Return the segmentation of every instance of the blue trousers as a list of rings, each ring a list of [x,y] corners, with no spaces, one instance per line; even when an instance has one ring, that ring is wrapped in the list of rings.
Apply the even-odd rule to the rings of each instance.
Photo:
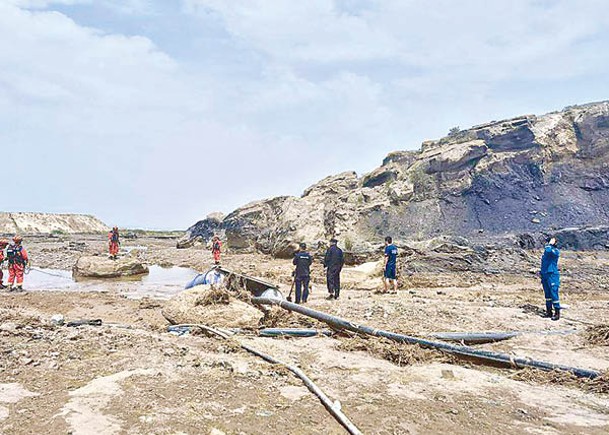
[[[309,293],[309,288],[310,276],[296,276],[295,281],[295,287],[296,303],[298,304],[302,302],[307,302],[308,297]]]
[[[560,277],[558,273],[547,273],[541,275],[541,280],[545,296],[546,304],[546,309],[550,312],[553,306],[555,309],[560,309],[559,294],[560,281]]]

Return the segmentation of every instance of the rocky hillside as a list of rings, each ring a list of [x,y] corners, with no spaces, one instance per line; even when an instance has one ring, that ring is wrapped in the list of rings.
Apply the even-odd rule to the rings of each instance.
[[[187,237],[202,236],[205,240],[212,232],[223,232],[231,249],[253,249],[279,256],[291,256],[296,242],[304,241],[316,247],[335,235],[350,250],[366,252],[377,248],[386,234],[402,242],[432,239],[441,236],[466,238],[477,243],[507,238],[520,247],[535,247],[545,235],[559,231],[572,248],[605,248],[609,221],[609,101],[572,107],[540,116],[528,115],[502,121],[494,121],[450,134],[442,139],[424,142],[419,151],[398,151],[387,156],[379,168],[359,178],[353,171],[331,176],[308,188],[301,197],[278,197],[251,203],[234,211],[219,222],[216,218],[199,222],[189,230]]]
[[[79,233],[95,233],[104,232],[109,230],[108,226],[96,218],[90,215],[68,214],[26,213],[12,213],[0,212],[0,234],[47,234],[55,232],[59,232],[68,234]]]

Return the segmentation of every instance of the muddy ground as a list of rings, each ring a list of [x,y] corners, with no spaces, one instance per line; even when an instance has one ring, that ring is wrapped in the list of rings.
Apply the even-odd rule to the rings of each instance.
[[[167,323],[160,313],[165,300],[129,299],[114,292],[57,292],[34,291],[23,294],[0,293],[0,434],[70,433],[75,434],[210,434],[257,433],[278,434],[345,433],[315,397],[287,370],[271,365],[223,341],[201,335],[175,336],[165,332]],[[606,386],[563,380],[555,382],[514,369],[487,367],[406,346],[395,359],[395,345],[376,345],[360,338],[338,337],[294,339],[270,339],[250,335],[237,338],[278,358],[297,364],[334,400],[339,401],[345,414],[365,433],[386,434],[471,433],[600,434],[609,433],[609,394],[601,392]],[[562,302],[569,306],[559,323],[540,317],[534,309],[542,307],[544,298],[536,277],[528,270],[489,275],[465,273],[417,274],[405,278],[397,295],[380,295],[372,292],[381,283],[374,266],[345,270],[345,289],[339,301],[325,301],[321,266],[316,265],[314,291],[309,303],[310,307],[375,327],[421,335],[447,331],[529,331],[513,339],[477,347],[601,371],[609,369],[609,346],[587,341],[585,328],[609,323],[609,292],[605,281],[606,257],[603,253],[564,253]],[[105,244],[102,238],[82,237],[75,239],[33,239],[25,242],[35,266],[69,270],[80,254],[104,251]],[[205,271],[211,264],[209,252],[200,247],[178,251],[172,239],[139,239],[125,244],[141,245],[139,256],[151,264],[183,266]],[[224,260],[228,267],[289,286],[291,267],[288,262],[258,255],[227,255]],[[104,326],[55,327],[50,324],[51,315],[62,313],[67,319],[102,318]]]

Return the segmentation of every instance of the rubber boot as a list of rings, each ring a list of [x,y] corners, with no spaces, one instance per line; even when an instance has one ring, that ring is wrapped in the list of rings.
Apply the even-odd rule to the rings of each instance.
[[[553,315],[551,320],[556,321],[560,320],[560,313],[561,309],[559,308],[555,308],[555,314]]]
[[[553,307],[551,301],[546,301],[546,313],[544,317],[547,318],[552,318],[553,316],[553,310],[552,312]]]
[[[16,286],[14,291],[17,292],[24,292],[23,287],[22,285],[18,285]]]
[[[337,299],[339,298],[340,293],[340,289],[338,288],[336,289],[335,290],[334,298]]]
[[[334,299],[334,294],[330,293],[326,298],[327,300],[331,300]]]

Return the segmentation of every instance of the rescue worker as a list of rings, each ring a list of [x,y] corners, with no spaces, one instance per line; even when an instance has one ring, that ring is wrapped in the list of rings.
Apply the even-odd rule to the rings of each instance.
[[[388,236],[385,239],[385,248],[384,252],[385,260],[384,274],[383,277],[384,291],[386,294],[389,290],[389,285],[393,283],[393,288],[395,293],[397,293],[398,284],[396,270],[398,251],[397,247],[392,243],[392,237]]]
[[[13,238],[13,243],[8,246],[7,251],[7,257],[9,268],[9,274],[8,283],[9,291],[15,291],[19,292],[23,291],[24,272],[27,266],[29,266],[29,260],[27,252],[22,245],[22,237],[16,234]]]
[[[300,249],[294,255],[293,263],[296,267],[294,275],[295,282],[296,302],[298,304],[307,302],[309,294],[310,273],[310,269],[313,259],[311,255],[306,251],[307,247],[305,243],[300,243],[299,247]]]
[[[557,246],[557,241],[555,237],[551,237],[548,241],[545,247],[541,262],[540,276],[545,296],[546,306],[546,317],[550,318],[555,321],[560,320],[560,313],[561,309],[559,299],[560,276],[558,267],[558,263],[560,252]]]
[[[3,274],[2,267],[5,260],[5,255],[4,251],[7,246],[9,242],[7,240],[3,239],[1,240],[0,241],[0,289],[4,289],[6,288],[3,283]]]
[[[220,239],[217,235],[214,235],[212,239],[212,254],[214,261],[215,264],[218,265],[220,264],[221,254],[222,243]]]
[[[118,227],[115,226],[109,233],[108,236],[109,246],[109,250],[110,258],[116,259],[119,251],[120,241],[120,237]]]
[[[337,245],[338,241],[334,238],[330,240],[330,246],[325,253],[324,262],[324,268],[326,269],[327,287],[329,295],[326,299],[338,299],[340,294],[340,275],[344,262],[344,257],[343,252]]]

